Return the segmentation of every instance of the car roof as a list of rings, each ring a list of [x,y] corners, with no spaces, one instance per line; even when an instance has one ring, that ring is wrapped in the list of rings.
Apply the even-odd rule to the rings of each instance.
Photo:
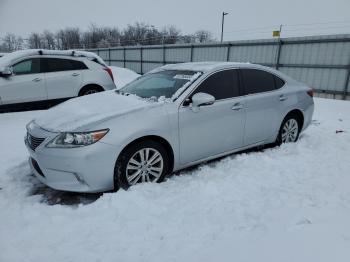
[[[102,58],[101,58],[94,53],[85,51],[75,50],[56,50],[34,49],[28,49],[26,50],[21,50],[6,54],[4,56],[0,57],[0,67],[7,66],[13,62],[26,57],[37,55],[46,55],[61,56],[78,58],[82,58],[97,59],[97,61],[101,64],[106,65]]]
[[[291,83],[297,84],[301,84],[299,82],[280,71],[273,68],[257,64],[246,62],[247,63],[239,62],[221,62],[210,61],[206,62],[191,62],[172,64],[165,65],[161,67],[155,69],[147,73],[153,73],[165,70],[179,70],[190,71],[203,72],[204,74],[223,69],[234,68],[243,68],[260,69],[271,73],[281,78],[285,81]]]
[[[217,62],[211,61],[209,62],[191,62],[185,63],[171,64],[163,66],[158,69],[163,70],[182,70],[195,71],[199,71],[204,73],[212,71],[226,68],[230,68],[234,67],[239,68],[262,68],[268,69],[270,68],[261,65],[249,63],[235,62]]]

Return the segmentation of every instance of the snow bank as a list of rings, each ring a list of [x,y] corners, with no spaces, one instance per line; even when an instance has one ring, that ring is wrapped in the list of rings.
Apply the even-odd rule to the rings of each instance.
[[[350,174],[350,102],[315,99],[315,112],[313,124],[300,136],[300,142],[258,152],[236,154],[200,167],[184,171],[161,184],[146,184],[135,186],[129,190],[95,196],[96,201],[92,202],[91,195],[59,193],[42,186],[30,173],[23,141],[26,123],[33,117],[42,113],[38,111],[0,115],[0,131],[1,135],[0,146],[0,209],[0,261],[12,262],[16,261],[86,261],[182,261],[279,261],[348,262],[350,255]],[[54,202],[67,204],[74,202],[83,203],[76,205],[47,205]],[[63,200],[76,199],[71,202]]]
[[[140,75],[131,70],[124,68],[113,66],[109,66],[112,70],[114,78],[114,81],[117,89],[119,89],[121,88],[130,82],[134,80],[140,76]]]

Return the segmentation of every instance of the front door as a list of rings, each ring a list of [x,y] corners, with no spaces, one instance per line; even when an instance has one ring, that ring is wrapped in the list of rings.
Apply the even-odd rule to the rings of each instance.
[[[243,139],[245,114],[244,107],[244,102],[239,94],[238,74],[236,70],[232,69],[217,72],[213,74],[201,83],[191,95],[200,92],[211,94],[215,97],[215,102],[211,105],[201,106],[199,111],[193,110],[190,105],[184,105],[179,108],[179,127],[180,149],[180,160],[182,164],[185,164],[226,152],[242,147]]]
[[[9,104],[31,102],[45,100],[47,99],[47,94],[45,84],[45,78],[44,73],[41,73],[40,68],[40,58],[29,58],[31,59],[26,59],[17,63],[12,66],[13,70],[13,74],[9,76],[5,77],[0,77],[0,97],[3,104]]]

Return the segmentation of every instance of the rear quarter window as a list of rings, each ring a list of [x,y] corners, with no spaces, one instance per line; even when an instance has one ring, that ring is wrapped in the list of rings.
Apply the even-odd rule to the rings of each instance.
[[[284,86],[285,82],[285,81],[280,78],[276,76],[274,76],[275,82],[275,88],[278,89]]]

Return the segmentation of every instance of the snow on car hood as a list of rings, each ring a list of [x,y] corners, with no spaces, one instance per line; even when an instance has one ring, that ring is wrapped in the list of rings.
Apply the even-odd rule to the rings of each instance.
[[[158,103],[147,101],[133,95],[126,96],[118,94],[113,90],[72,99],[50,109],[45,113],[34,119],[35,123],[47,130],[56,132],[83,130],[88,125],[118,116],[145,108],[154,106]]]

